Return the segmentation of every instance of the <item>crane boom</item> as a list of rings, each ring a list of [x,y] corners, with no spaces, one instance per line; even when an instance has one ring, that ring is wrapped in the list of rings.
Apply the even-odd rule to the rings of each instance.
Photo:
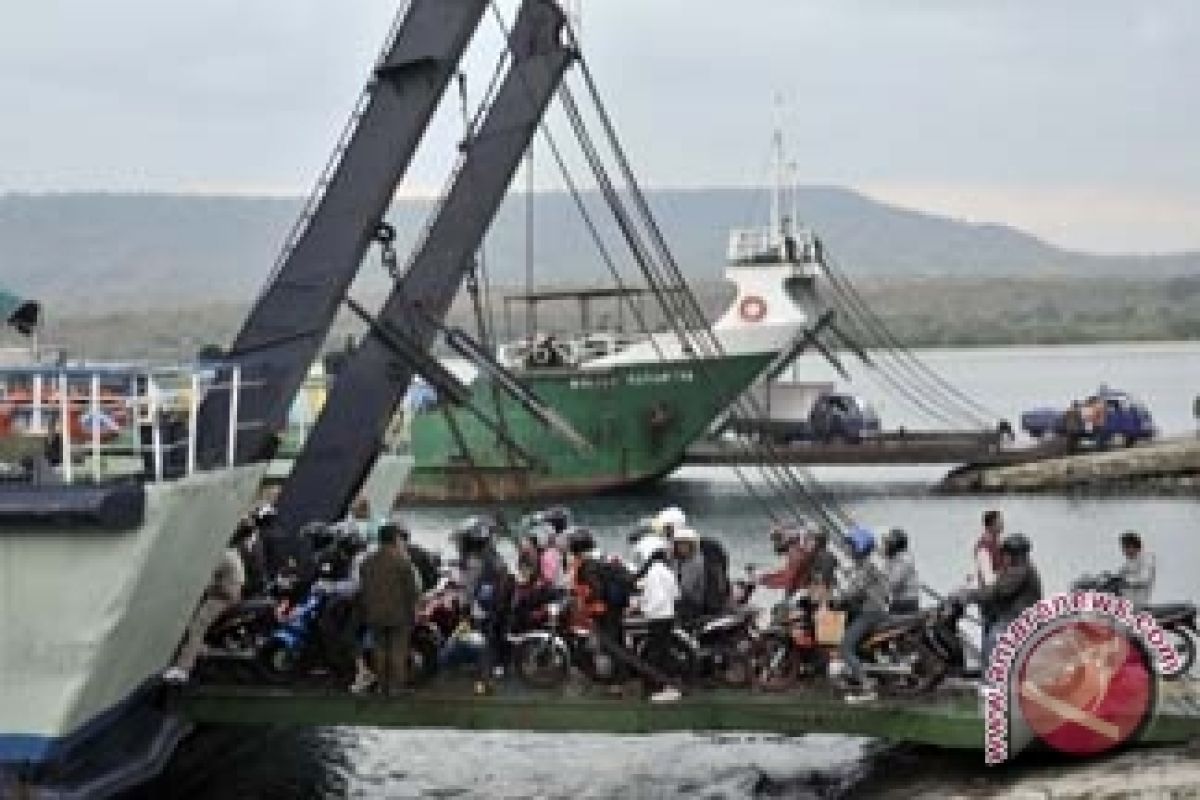
[[[512,63],[476,135],[465,143],[464,156],[452,185],[407,270],[384,303],[378,318],[381,325],[398,331],[422,348],[429,349],[437,332],[435,321],[443,318],[456,295],[524,153],[574,54],[562,40],[563,14],[554,0],[524,0],[509,38]],[[328,520],[341,516],[359,490],[379,454],[388,424],[414,375],[412,366],[372,329],[340,371],[321,414],[278,498],[279,529],[287,533],[312,520]]]
[[[487,0],[413,0],[390,45],[378,62],[351,133],[335,155],[335,167],[318,188],[319,197],[277,272],[251,310],[225,360],[240,368],[242,379],[253,387],[241,401],[239,420],[261,420],[260,425],[238,429],[236,462],[244,463],[270,457],[278,432],[285,426],[290,405],[325,340],[345,293],[356,275],[374,233],[487,6]],[[207,467],[225,458],[230,404],[219,398],[203,404],[200,414],[198,459]]]

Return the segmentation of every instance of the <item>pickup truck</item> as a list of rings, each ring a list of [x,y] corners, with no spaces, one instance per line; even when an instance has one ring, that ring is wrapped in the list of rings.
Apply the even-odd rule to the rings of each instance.
[[[1096,393],[1081,401],[1075,401],[1065,410],[1048,407],[1034,408],[1021,415],[1021,427],[1027,434],[1036,439],[1063,437],[1073,442],[1090,441],[1101,447],[1113,444],[1131,445],[1139,441],[1151,439],[1157,434],[1150,412],[1147,407],[1127,393],[1102,387]]]

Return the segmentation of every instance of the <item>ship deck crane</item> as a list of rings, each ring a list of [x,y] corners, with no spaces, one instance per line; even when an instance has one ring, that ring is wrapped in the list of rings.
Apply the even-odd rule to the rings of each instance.
[[[464,143],[463,156],[452,185],[404,273],[385,302],[375,324],[338,375],[324,408],[277,500],[280,531],[291,531],[312,520],[329,520],[341,515],[353,500],[380,452],[387,427],[417,368],[386,341],[390,329],[427,352],[438,332],[438,325],[459,290],[516,169],[574,55],[563,39],[564,14],[554,0],[524,0],[509,37],[510,67],[478,129]]]
[[[255,303],[224,360],[245,385],[253,386],[234,415],[238,431],[236,462],[245,463],[270,458],[292,402],[319,351],[398,185],[487,7],[487,0],[413,0],[387,43],[345,133],[286,244],[266,288]],[[225,458],[225,440],[231,416],[227,402],[204,402],[198,427],[200,464],[210,467]]]

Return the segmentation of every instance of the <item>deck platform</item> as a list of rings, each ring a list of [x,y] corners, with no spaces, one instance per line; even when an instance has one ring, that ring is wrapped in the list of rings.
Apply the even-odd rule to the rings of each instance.
[[[469,687],[441,685],[399,698],[366,697],[314,689],[237,686],[201,686],[187,691],[179,701],[183,715],[198,723],[287,726],[344,726],[644,734],[675,731],[763,732],[790,735],[837,733],[950,749],[977,750],[983,747],[983,728],[978,697],[972,689],[948,690],[920,700],[883,700],[858,706],[846,705],[838,696],[821,692],[761,693],[720,690],[693,693],[675,704],[653,705],[640,699],[512,689],[481,697],[471,695]],[[1189,681],[1164,683],[1158,718],[1142,735],[1142,743],[1181,743],[1200,739],[1200,683]]]

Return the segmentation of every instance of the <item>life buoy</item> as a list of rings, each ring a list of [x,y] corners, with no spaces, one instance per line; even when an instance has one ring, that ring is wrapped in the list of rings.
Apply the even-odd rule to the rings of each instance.
[[[760,297],[756,295],[748,295],[742,299],[739,305],[739,314],[744,321],[751,323],[756,323],[761,321],[766,316],[767,308],[765,301]]]

